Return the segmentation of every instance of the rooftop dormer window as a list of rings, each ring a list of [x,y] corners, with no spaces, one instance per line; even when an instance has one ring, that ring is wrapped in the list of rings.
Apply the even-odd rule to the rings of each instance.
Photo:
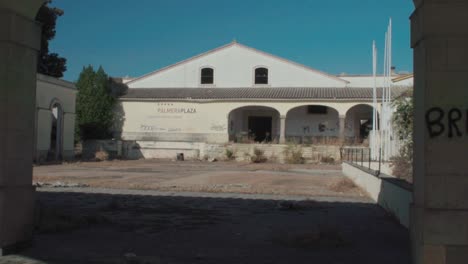
[[[214,70],[211,68],[203,68],[201,71],[201,84],[214,84]]]
[[[263,68],[256,68],[255,71],[255,84],[268,84],[268,70],[269,69],[261,67]]]

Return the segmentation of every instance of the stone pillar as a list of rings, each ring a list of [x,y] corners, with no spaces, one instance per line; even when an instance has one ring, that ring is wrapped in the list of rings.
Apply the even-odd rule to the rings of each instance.
[[[341,116],[340,114],[339,119],[339,139],[341,144],[345,144],[345,126],[346,116]]]
[[[31,239],[33,227],[34,190],[32,184],[32,155],[34,139],[35,97],[37,53],[40,41],[40,27],[34,20],[37,11],[43,1],[36,0],[10,1],[0,0],[0,256],[24,242]]]
[[[285,144],[286,142],[286,116],[280,116],[280,136],[279,143],[281,144]]]
[[[421,264],[433,263],[442,264],[455,264],[468,263],[468,63],[468,1],[415,0],[416,10],[412,16],[412,46],[414,50],[415,84],[414,95],[415,99],[414,156],[414,202],[411,209],[411,231],[414,263]]]

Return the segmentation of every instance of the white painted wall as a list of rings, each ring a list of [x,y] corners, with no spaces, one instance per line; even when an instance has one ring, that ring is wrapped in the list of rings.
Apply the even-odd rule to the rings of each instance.
[[[130,88],[185,88],[208,87],[226,88],[249,87],[254,87],[254,69],[259,66],[269,68],[269,87],[345,87],[347,82],[337,77],[316,71],[306,67],[253,49],[237,43],[233,43],[226,46],[174,66],[169,67],[158,72],[127,83]],[[204,86],[200,84],[200,70],[205,67],[210,67],[214,69],[214,86]]]
[[[121,100],[115,109],[125,116],[121,125],[117,125],[114,129],[117,134],[122,134],[122,139],[127,140],[173,141],[224,143],[228,142],[230,136],[237,131],[246,129],[246,118],[250,115],[257,115],[264,114],[273,115],[273,137],[279,134],[279,124],[275,116],[285,116],[289,113],[286,126],[287,131],[286,135],[300,133],[304,124],[309,125],[312,132],[318,129],[318,122],[328,122],[329,128],[335,130],[326,132],[325,136],[338,136],[338,123],[329,119],[337,120],[338,116],[345,116],[349,109],[360,104],[368,104],[368,102],[355,101],[329,102],[325,101],[319,102],[263,102],[221,101],[201,102],[197,101],[187,102],[165,101],[167,102]],[[296,112],[301,110],[289,110],[311,104],[328,106],[336,110],[335,115],[330,112],[329,116],[316,116],[312,118]],[[234,124],[236,131],[228,131],[229,125],[228,118],[231,111],[234,115],[230,117],[235,119]],[[246,111],[232,111],[242,107],[256,107]],[[347,131],[347,136],[354,136],[352,125]],[[267,107],[277,110],[264,112],[259,107]],[[170,113],[174,109],[182,109],[186,112],[176,112]]]
[[[364,76],[338,76],[342,79],[348,81],[347,87],[352,88],[373,88],[374,84],[374,79],[371,75],[368,75]],[[392,84],[393,86],[408,87],[413,87],[414,82],[414,78],[412,77],[410,78],[399,81],[393,81]],[[384,87],[385,83],[385,78],[382,76],[378,76],[376,79],[376,83],[377,87]],[[398,77],[399,76],[395,76],[391,78],[394,79]]]
[[[63,139],[62,143],[63,147],[63,157],[70,160],[73,156],[74,150],[75,109],[75,103],[77,90],[73,83],[68,82],[40,74],[37,74],[36,99],[36,138],[34,158],[38,161],[44,160],[51,145],[52,108],[51,107],[53,102],[58,102],[61,106],[63,110]]]

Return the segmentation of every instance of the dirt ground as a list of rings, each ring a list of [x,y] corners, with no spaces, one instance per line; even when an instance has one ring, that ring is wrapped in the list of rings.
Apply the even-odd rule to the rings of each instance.
[[[357,263],[361,264],[372,263],[410,263],[409,232],[356,188],[344,182],[338,166],[294,166],[263,164],[215,163],[151,161],[86,163],[34,168],[34,180],[39,181],[64,181],[91,184],[90,188],[38,188],[36,230],[32,246],[14,255],[0,258],[0,264],[79,263],[166,263],[170,264],[189,263],[225,263],[229,264],[246,263]]]
[[[259,164],[228,162],[206,162],[190,161],[180,162],[153,160],[141,160],[137,161],[118,161],[77,163],[52,166],[40,166],[34,168],[34,182],[49,183],[59,182],[64,183],[86,184],[95,188],[109,188],[170,191],[239,193],[318,196],[348,196],[352,197],[365,195],[357,188],[344,184],[340,165],[296,165],[274,164]]]

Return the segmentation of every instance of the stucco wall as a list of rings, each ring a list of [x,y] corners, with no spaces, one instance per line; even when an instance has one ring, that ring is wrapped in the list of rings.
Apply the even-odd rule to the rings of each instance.
[[[46,160],[51,144],[52,114],[52,105],[57,102],[61,107],[63,111],[63,122],[62,133],[63,137],[62,142],[62,155],[64,159],[72,159],[74,154],[74,138],[75,116],[75,103],[77,90],[73,84],[62,80],[39,74],[37,74],[36,99],[36,140],[34,154],[34,158],[38,163]]]
[[[306,68],[297,64],[280,59],[249,48],[240,44],[235,43],[215,51],[161,71],[156,74],[145,77],[128,83],[129,88],[187,88],[203,87],[200,83],[200,70],[205,67],[210,67],[214,69],[214,87],[221,88],[250,87],[254,86],[254,69],[257,67],[266,67],[269,71],[269,86],[274,87],[345,87],[347,82],[336,77]]]

